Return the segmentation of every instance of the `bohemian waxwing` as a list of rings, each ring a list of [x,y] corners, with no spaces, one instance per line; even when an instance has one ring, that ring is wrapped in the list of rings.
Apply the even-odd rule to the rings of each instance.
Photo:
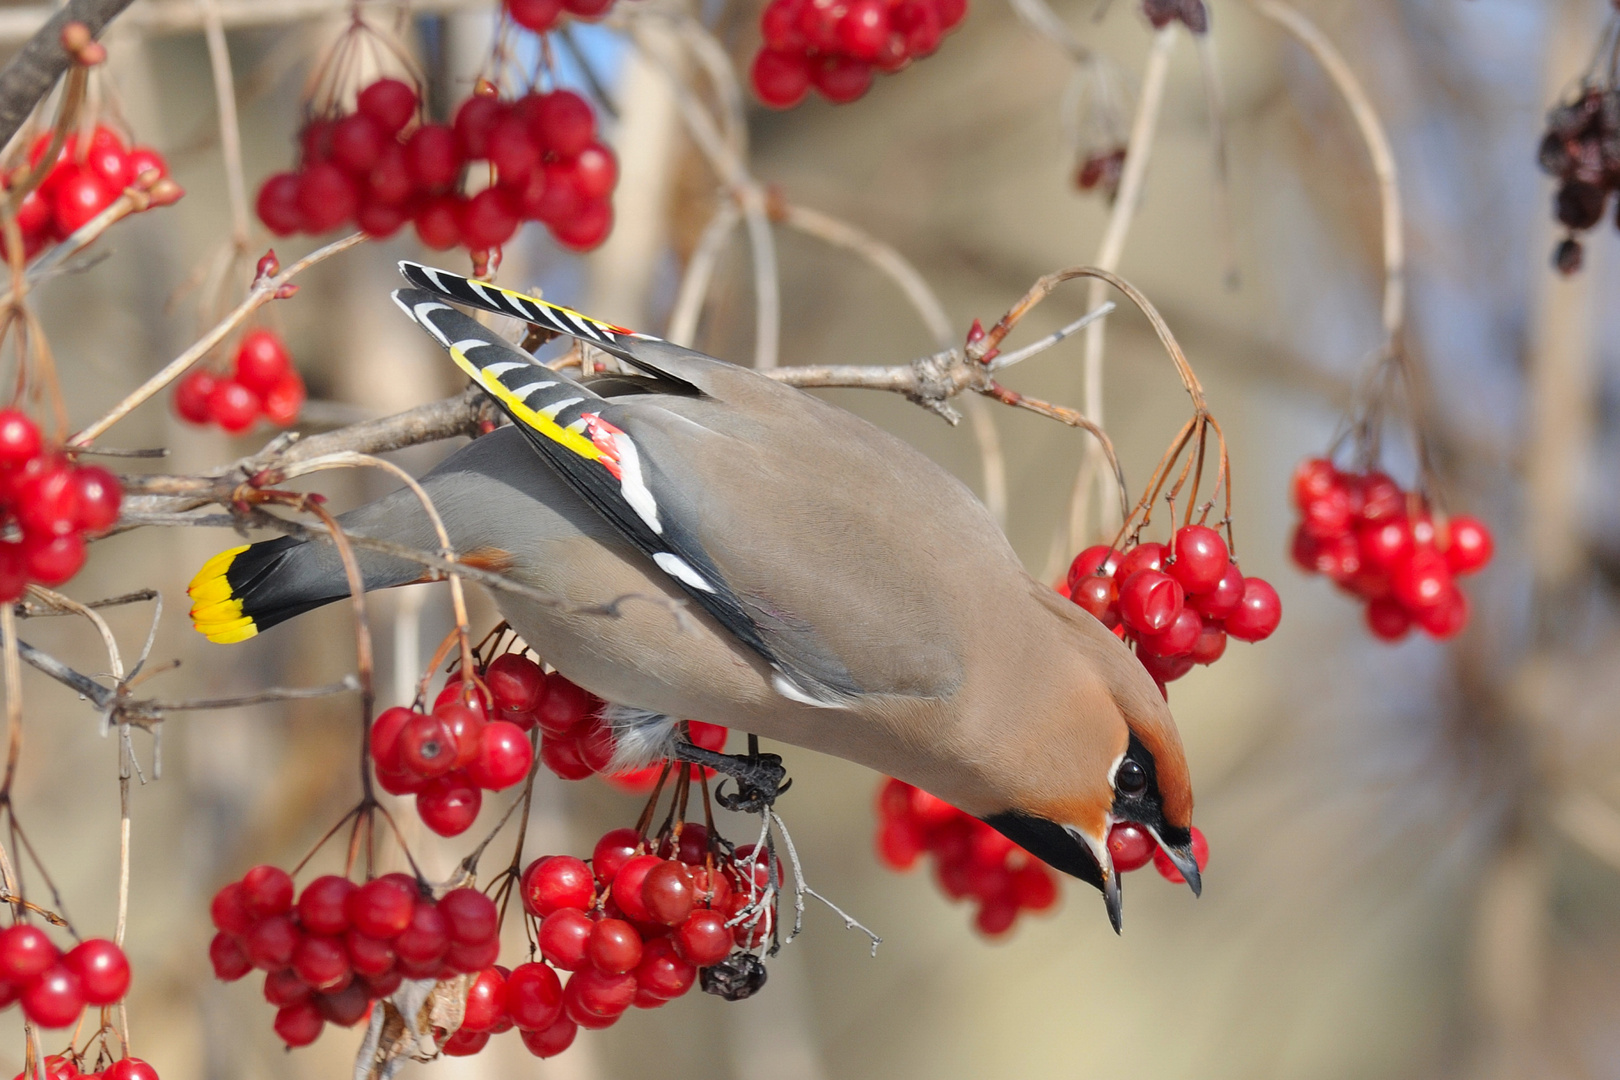
[[[401,263],[410,287],[393,297],[515,422],[466,445],[422,480],[462,561],[497,571],[557,599],[555,605],[503,591],[494,595],[501,613],[526,643],[567,678],[608,701],[622,764],[689,753],[676,736],[679,719],[704,720],[844,758],[919,786],[987,822],[1050,865],[1100,887],[1117,931],[1121,894],[1106,840],[1113,822],[1135,821],[1154,835],[1197,894],[1202,886],[1191,848],[1192,791],[1180,736],[1154,681],[1120,641],[1092,617],[1026,573],[992,518],[967,488],[915,448],[844,410],[750,370],[450,272]],[[284,537],[222,552],[191,584],[195,627],[215,642],[234,642],[349,593],[334,546]],[[545,367],[444,300],[528,321],[613,355],[637,372],[577,380]],[[440,543],[416,496],[405,488],[339,518],[345,531],[435,551]],[[432,579],[419,564],[357,550],[368,590]]]

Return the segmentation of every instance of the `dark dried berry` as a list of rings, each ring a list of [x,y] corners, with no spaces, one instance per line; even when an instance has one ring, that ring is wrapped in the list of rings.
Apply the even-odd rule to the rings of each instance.
[[[1560,187],[1555,200],[1555,210],[1558,221],[1571,229],[1582,230],[1591,228],[1602,219],[1607,197],[1605,190],[1598,185],[1581,181],[1571,181]]]
[[[1579,241],[1572,238],[1567,238],[1556,246],[1553,258],[1553,265],[1558,272],[1565,275],[1571,275],[1579,271],[1583,263],[1583,248]]]
[[[728,1001],[738,1001],[752,996],[764,986],[767,979],[767,972],[762,961],[755,955],[745,952],[736,952],[712,967],[701,969],[699,973],[700,983],[704,992],[719,996]]]

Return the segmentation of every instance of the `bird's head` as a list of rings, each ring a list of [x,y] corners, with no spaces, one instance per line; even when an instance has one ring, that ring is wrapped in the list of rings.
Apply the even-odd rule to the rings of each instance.
[[[1102,891],[1111,923],[1117,932],[1121,925],[1121,889],[1108,844],[1110,829],[1119,822],[1132,822],[1150,832],[1197,896],[1201,891],[1201,876],[1192,851],[1192,792],[1185,754],[1172,716],[1154,681],[1123,645],[1090,616],[1074,610],[1079,631],[1072,639],[1079,662],[1055,681],[1045,721],[1039,725],[1039,760],[1024,759],[1023,776],[1013,806],[984,816],[985,821],[1050,866],[1095,885]]]

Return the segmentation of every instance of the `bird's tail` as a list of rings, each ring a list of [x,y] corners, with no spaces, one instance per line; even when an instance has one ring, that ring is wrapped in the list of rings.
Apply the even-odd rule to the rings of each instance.
[[[241,642],[272,626],[349,594],[340,566],[334,576],[329,546],[287,536],[263,542],[231,548],[212,557],[195,576],[187,590],[193,602],[191,616],[196,630],[215,643]]]

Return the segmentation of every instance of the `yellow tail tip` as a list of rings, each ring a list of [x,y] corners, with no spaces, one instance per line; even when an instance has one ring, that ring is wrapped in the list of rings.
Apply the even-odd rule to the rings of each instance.
[[[213,642],[224,644],[240,642],[259,632],[251,617],[242,613],[242,600],[234,596],[226,574],[237,556],[248,549],[248,545],[242,545],[219,553],[207,561],[192,580],[187,590],[193,601],[191,615],[195,629]]]

